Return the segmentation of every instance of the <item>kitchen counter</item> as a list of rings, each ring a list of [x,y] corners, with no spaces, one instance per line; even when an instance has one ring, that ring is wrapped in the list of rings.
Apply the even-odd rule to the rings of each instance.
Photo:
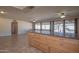
[[[29,45],[37,48],[38,49],[39,49],[44,52],[48,52],[53,53],[51,52],[60,53],[75,53],[73,52],[79,53],[79,40],[74,39],[70,38],[60,37],[56,36],[52,36],[48,34],[45,34],[45,35],[41,33],[33,31],[32,31],[28,33]]]
[[[77,37],[65,37],[64,35],[60,34],[60,36],[58,35],[54,35],[51,31],[45,30],[42,31],[38,30],[34,30],[30,31],[30,32],[39,34],[44,35],[57,37],[63,38],[74,39],[79,40],[79,38]]]

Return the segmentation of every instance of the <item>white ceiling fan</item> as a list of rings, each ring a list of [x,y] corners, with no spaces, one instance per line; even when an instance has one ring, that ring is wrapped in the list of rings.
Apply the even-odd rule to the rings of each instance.
[[[65,18],[66,16],[64,12],[60,12],[62,13],[55,13],[61,18]]]

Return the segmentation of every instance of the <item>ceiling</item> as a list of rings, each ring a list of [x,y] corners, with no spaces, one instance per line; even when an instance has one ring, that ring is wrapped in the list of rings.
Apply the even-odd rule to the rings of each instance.
[[[6,11],[6,13],[4,14],[0,14],[0,17],[10,18],[11,19],[20,20],[29,21],[30,22],[34,20],[39,21],[40,19],[40,21],[44,20],[53,19],[51,20],[59,18],[59,13],[63,13],[61,12],[65,13],[66,16],[74,17],[73,16],[75,17],[76,15],[78,18],[79,14],[79,6],[33,6],[35,7],[31,6],[0,6],[0,11]]]
[[[22,10],[27,6],[13,6],[14,7]]]

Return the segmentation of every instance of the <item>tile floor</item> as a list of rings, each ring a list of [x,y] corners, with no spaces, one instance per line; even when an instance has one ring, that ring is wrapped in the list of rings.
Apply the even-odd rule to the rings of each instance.
[[[15,35],[13,36],[7,36],[3,37],[5,36],[1,37],[0,38],[0,53],[41,53],[43,52],[33,47],[29,46],[29,44],[28,40],[27,35]]]

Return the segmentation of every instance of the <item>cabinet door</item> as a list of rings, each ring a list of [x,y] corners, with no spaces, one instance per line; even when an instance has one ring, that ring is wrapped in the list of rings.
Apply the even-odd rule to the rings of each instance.
[[[43,51],[44,52],[49,52],[49,48],[47,44],[40,43],[39,49]]]
[[[77,40],[70,39],[66,38],[61,38],[57,37],[59,38],[55,37],[57,38],[53,37],[51,38],[50,38],[48,42],[49,42],[50,50],[50,52],[64,52],[62,53],[68,52],[66,53],[74,52],[72,53],[76,52],[79,52],[79,41]]]
[[[67,52],[74,52],[72,53],[76,52],[79,52],[79,41],[77,40],[70,39],[70,40],[66,38],[62,39],[64,40],[59,40],[61,41],[60,44],[61,49],[62,49]]]
[[[40,45],[38,41],[32,40],[29,42],[30,45],[36,48],[39,48]]]

